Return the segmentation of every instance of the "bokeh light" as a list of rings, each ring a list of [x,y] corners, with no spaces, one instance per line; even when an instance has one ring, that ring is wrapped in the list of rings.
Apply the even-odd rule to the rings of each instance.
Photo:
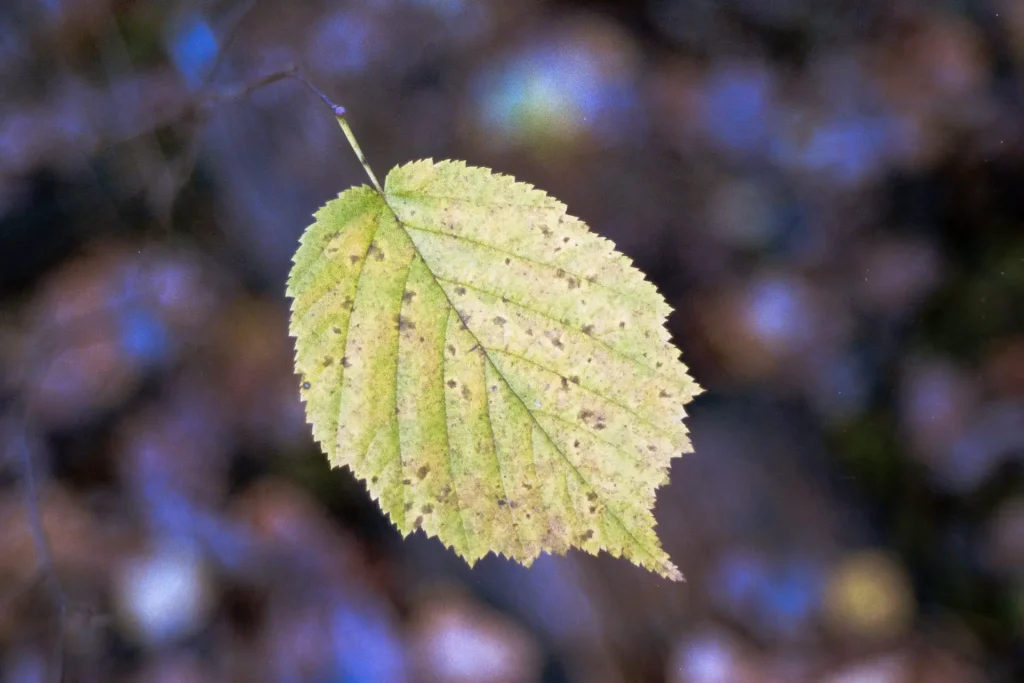
[[[1019,0],[911,3],[786,0],[528,0],[138,1],[0,2],[0,592],[0,681],[50,679],[60,631],[66,681],[217,681],[255,683],[443,681],[750,683],[971,683],[1024,680],[1019,637],[1024,621],[1024,221],[1024,6]],[[695,452],[673,461],[655,510],[659,536],[688,583],[672,586],[607,555],[542,556],[529,569],[492,555],[471,568],[423,533],[402,540],[350,470],[330,467],[311,437],[298,389],[284,284],[298,237],[317,207],[366,177],[319,98],[279,72],[292,65],[342,105],[378,177],[407,159],[450,158],[490,167],[542,188],[623,250],[673,306],[667,327],[705,393],[688,408]],[[66,604],[59,622],[26,503],[25,460],[33,464],[42,521]]]
[[[915,611],[914,599],[904,570],[895,559],[876,551],[864,551],[847,556],[834,570],[827,588],[826,607],[829,620],[835,629],[869,640],[891,641],[904,634],[909,627]]]
[[[211,607],[212,588],[201,554],[187,544],[170,539],[155,548],[127,561],[115,583],[120,615],[129,630],[145,643],[159,646],[167,641],[190,635],[200,629]]]

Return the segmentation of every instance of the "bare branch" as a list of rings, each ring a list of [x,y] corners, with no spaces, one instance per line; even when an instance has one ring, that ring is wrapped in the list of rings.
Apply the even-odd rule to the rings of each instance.
[[[256,0],[244,0],[243,4],[236,10],[230,20],[226,22],[227,26],[220,46],[217,55],[207,71],[206,75],[203,80],[204,85],[209,84],[212,80],[238,34],[238,31],[244,20],[256,5]]]
[[[20,449],[22,458],[23,476],[23,485],[27,515],[41,577],[55,609],[56,615],[56,631],[53,647],[52,665],[47,679],[53,683],[61,683],[63,676],[64,634],[66,609],[66,598],[58,577],[51,547],[45,529],[42,511],[38,495],[33,454],[30,444],[30,437],[27,427],[21,435]]]

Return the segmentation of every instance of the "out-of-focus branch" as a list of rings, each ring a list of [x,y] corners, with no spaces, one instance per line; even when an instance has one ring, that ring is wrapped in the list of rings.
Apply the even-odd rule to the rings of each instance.
[[[123,117],[129,103],[139,98],[138,79],[134,77],[134,70],[128,47],[115,17],[111,11],[106,31],[97,32],[96,38],[99,45],[99,60],[107,75],[115,120],[120,128],[123,124]],[[147,200],[156,219],[169,229],[170,225],[169,204],[154,179],[166,166],[168,160],[153,130],[138,139],[138,144],[132,146],[132,154]],[[127,74],[130,78],[115,78],[119,74]]]
[[[157,180],[153,193],[161,199],[161,209],[163,221],[166,225],[170,224],[175,203],[179,194],[191,175],[200,151],[202,139],[198,123],[208,115],[219,105],[225,102],[244,97],[260,87],[279,81],[293,74],[295,66],[284,70],[267,75],[249,83],[219,92],[213,97],[200,103],[191,115],[198,121],[194,121],[189,132],[185,149],[174,158],[168,161]]]
[[[252,81],[234,86],[206,92],[191,108],[187,108],[183,115],[192,115],[202,117],[208,116],[213,110],[224,103],[244,98],[260,88],[290,78],[295,78],[306,83],[304,78],[298,75],[298,66],[293,64],[281,70],[267,74]]]
[[[208,84],[212,81],[235,39],[244,20],[256,5],[256,0],[245,0],[235,11],[230,20],[226,22],[227,26],[224,32],[222,41],[216,56],[207,71],[203,83]]]
[[[173,220],[173,210],[180,192],[191,176],[201,148],[202,139],[198,124],[190,126],[184,151],[172,160],[168,160],[150,192],[154,202],[158,204],[158,211],[161,221],[169,228]],[[257,0],[243,0],[227,23],[223,38],[213,62],[207,70],[202,80],[202,87],[209,87],[235,39],[244,20],[255,6]]]
[[[249,0],[233,20],[220,50],[197,93],[182,93],[180,83],[170,89],[161,76],[143,79],[133,72],[127,48],[115,22],[101,58],[109,74],[124,73],[128,81],[93,99],[86,96],[87,106],[76,109],[81,92],[42,116],[30,115],[0,122],[0,146],[14,147],[17,153],[0,156],[0,182],[5,175],[15,176],[41,166],[58,165],[67,159],[87,157],[115,145],[141,141],[135,150],[140,171],[147,179],[146,193],[156,218],[169,229],[177,195],[192,173],[201,144],[199,125],[220,105],[246,97],[255,90],[292,77],[314,92],[337,113],[344,111],[300,74],[295,64],[235,86],[216,88],[209,86],[241,22],[256,3]],[[26,513],[37,561],[39,576],[55,609],[55,632],[46,680],[61,683],[63,679],[67,600],[59,578],[40,503],[32,430],[26,413],[19,445]],[[155,134],[159,129],[182,123],[191,125],[185,150],[172,159],[165,158]],[[113,122],[114,130],[102,130]],[[153,171],[159,161],[160,171]],[[119,96],[126,91],[131,97]]]
[[[186,121],[200,120],[210,115],[217,106],[245,97],[257,89],[297,74],[297,67],[291,66],[237,86],[207,88],[191,94],[185,92],[177,78],[165,73],[139,78],[138,98],[122,116],[123,127],[111,125],[114,119],[111,109],[115,105],[105,93],[88,94],[80,91],[47,105],[0,119],[0,142],[6,152],[0,156],[0,180],[22,176],[40,167],[59,167],[118,145],[128,143],[154,131]]]
[[[55,632],[51,665],[47,679],[53,683],[60,683],[63,678],[64,629],[67,608],[65,595],[58,577],[51,547],[45,529],[42,509],[40,505],[33,453],[30,443],[31,436],[26,427],[21,436],[20,450],[21,454],[23,486],[28,520],[41,577],[55,609]]]

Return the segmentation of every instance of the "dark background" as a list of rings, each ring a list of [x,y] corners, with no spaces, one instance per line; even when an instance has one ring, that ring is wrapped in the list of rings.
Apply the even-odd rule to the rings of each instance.
[[[461,0],[249,1],[4,0],[0,16],[0,682],[46,681],[63,649],[64,680],[89,682],[668,681],[675,683],[959,683],[1024,680],[1024,43],[1024,4],[1018,0],[637,0],[624,2]],[[292,362],[284,284],[298,237],[322,203],[365,178],[328,109],[293,79],[254,86],[293,63],[342,105],[378,176],[397,163],[424,157],[465,159],[545,188],[636,261],[676,309],[668,325],[695,377],[707,389],[689,411],[696,452],[677,461],[657,504],[658,533],[689,582],[675,585],[609,556],[542,557],[530,570],[490,556],[473,569],[421,533],[402,541],[349,471],[330,471],[306,427]],[[67,612],[59,618],[29,530],[22,463],[33,460],[43,515]]]

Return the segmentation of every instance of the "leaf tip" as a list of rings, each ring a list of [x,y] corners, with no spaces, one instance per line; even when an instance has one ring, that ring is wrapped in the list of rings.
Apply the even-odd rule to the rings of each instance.
[[[686,579],[679,569],[670,563],[664,567],[662,575],[663,577],[668,579],[673,582],[685,583]]]

